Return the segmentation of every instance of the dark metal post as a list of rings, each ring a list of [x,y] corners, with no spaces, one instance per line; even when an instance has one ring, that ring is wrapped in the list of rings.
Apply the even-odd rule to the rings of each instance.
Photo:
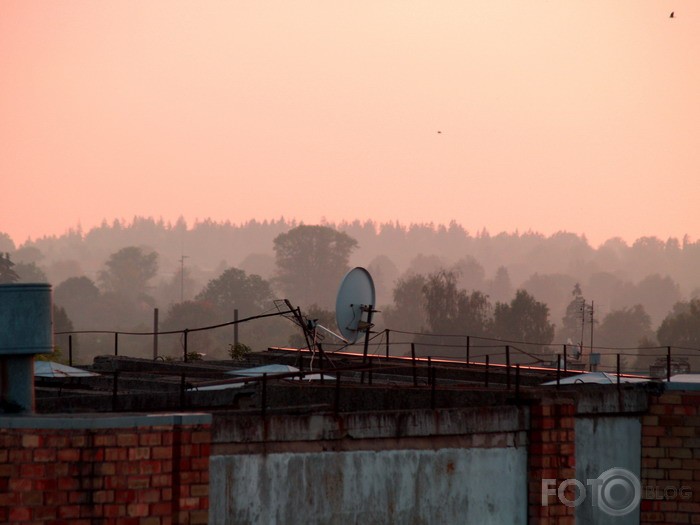
[[[236,309],[234,309],[234,326],[233,324],[234,332],[233,336],[234,338],[234,349],[236,348],[239,342],[239,329],[238,325],[239,315],[239,311],[236,307]]]
[[[72,335],[71,333],[68,337],[69,355],[69,366],[73,366],[73,342]]]
[[[154,307],[153,335],[153,359],[155,360],[158,356],[158,342],[159,320],[159,309]]]
[[[561,355],[557,355],[557,366],[556,381],[557,389],[560,385],[561,365]]]
[[[374,305],[367,305],[362,307],[367,309],[367,327],[365,336],[362,365],[363,363],[363,370],[361,373],[361,383],[364,384],[364,379],[365,375],[364,366],[367,361],[369,345],[370,333],[372,317],[374,309]]]
[[[368,353],[371,325],[372,327],[372,318],[374,310],[374,305],[366,305],[367,311],[367,327],[365,337],[363,356],[363,365],[366,362]]]
[[[412,364],[413,380],[414,386],[417,386],[417,377],[416,364],[415,343],[411,343],[411,350]]]
[[[667,348],[667,381],[670,382],[671,380],[671,348],[669,345]]]
[[[470,361],[470,336],[467,336],[466,339],[466,364],[468,365]]]
[[[485,387],[488,388],[489,386],[489,363],[490,359],[488,354],[485,357]]]
[[[118,336],[119,334],[115,332],[114,337],[114,356],[118,356]]]
[[[617,364],[617,385],[618,389],[620,388],[621,380],[620,376],[621,374],[621,358],[619,353],[618,352],[616,356]]]
[[[510,349],[508,344],[505,348],[506,352],[506,373],[507,385],[507,389],[510,390],[511,386],[510,353]]]
[[[431,356],[428,356],[428,377],[429,385],[432,377],[432,375],[431,377],[432,367]]]
[[[386,337],[385,342],[385,356],[388,360],[390,353],[390,330],[386,328],[385,333]]]
[[[183,333],[184,338],[183,347],[183,359],[186,364],[188,361],[188,334],[189,330],[185,329]]]
[[[567,361],[568,357],[567,352],[567,346],[565,343],[563,346],[563,368],[566,373],[567,369]]]

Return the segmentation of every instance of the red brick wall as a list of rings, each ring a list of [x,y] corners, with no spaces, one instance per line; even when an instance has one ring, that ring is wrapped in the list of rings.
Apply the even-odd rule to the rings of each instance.
[[[555,403],[533,405],[530,410],[531,429],[529,434],[528,457],[528,522],[533,525],[574,525],[574,508],[564,505],[555,494],[546,497],[546,505],[543,506],[542,479],[554,479],[557,483],[550,487],[556,489],[563,480],[575,478],[575,429],[574,422],[575,406],[572,400],[565,400]],[[571,500],[576,499],[572,487],[566,490],[566,496]]]
[[[37,429],[0,429],[0,523],[28,525],[41,523],[87,525],[97,522],[106,525],[147,525],[206,524],[208,517],[209,459],[211,435],[209,425],[173,425],[132,428],[55,430]]]
[[[648,414],[642,418],[642,488],[641,517],[640,524],[700,524],[700,392],[675,392],[671,391],[658,396],[651,396]]]

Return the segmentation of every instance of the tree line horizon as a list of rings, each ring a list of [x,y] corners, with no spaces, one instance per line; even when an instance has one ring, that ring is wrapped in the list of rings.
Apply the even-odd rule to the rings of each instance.
[[[183,219],[174,225],[151,219],[135,218],[129,225],[118,221],[83,232],[73,231],[57,237],[45,237],[16,247],[7,234],[0,233],[0,251],[10,255],[21,280],[40,280],[54,284],[55,297],[75,329],[94,329],[99,311],[121,329],[143,328],[149,321],[136,315],[155,306],[167,312],[164,325],[179,321],[206,325],[221,315],[230,321],[233,305],[240,304],[249,316],[270,307],[265,303],[280,294],[320,317],[327,316],[343,274],[352,266],[366,266],[374,277],[385,327],[418,331],[467,333],[552,343],[555,339],[587,344],[588,330],[580,330],[591,308],[596,347],[632,347],[670,344],[700,348],[700,339],[691,327],[699,314],[700,280],[696,268],[700,267],[700,242],[644,237],[629,245],[620,239],[610,239],[594,250],[583,236],[562,232],[548,236],[530,232],[490,236],[484,229],[474,237],[454,222],[448,226],[381,224],[369,221],[346,223],[343,229],[325,224],[307,225],[284,221],[249,222],[242,226],[206,221],[188,229]],[[289,330],[272,322],[246,336],[264,341],[271,337],[290,338]],[[80,312],[77,305],[98,301],[109,305]],[[142,274],[132,268],[127,276],[117,276],[129,263],[138,267]],[[83,284],[66,294],[66,283],[74,285]]]

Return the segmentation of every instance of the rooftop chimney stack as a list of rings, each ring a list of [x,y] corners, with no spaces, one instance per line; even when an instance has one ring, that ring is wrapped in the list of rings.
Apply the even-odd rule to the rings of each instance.
[[[38,354],[49,354],[53,352],[52,307],[52,293],[50,284],[20,283],[20,284],[0,284],[0,412],[34,413],[34,357]]]

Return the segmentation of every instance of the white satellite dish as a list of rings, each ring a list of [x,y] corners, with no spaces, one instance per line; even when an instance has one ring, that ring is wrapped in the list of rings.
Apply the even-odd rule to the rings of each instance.
[[[370,313],[375,304],[375,287],[371,276],[365,268],[355,267],[346,274],[339,288],[336,303],[336,322],[341,335],[351,344],[355,343],[361,334],[369,328],[369,321],[362,318],[364,313]]]

